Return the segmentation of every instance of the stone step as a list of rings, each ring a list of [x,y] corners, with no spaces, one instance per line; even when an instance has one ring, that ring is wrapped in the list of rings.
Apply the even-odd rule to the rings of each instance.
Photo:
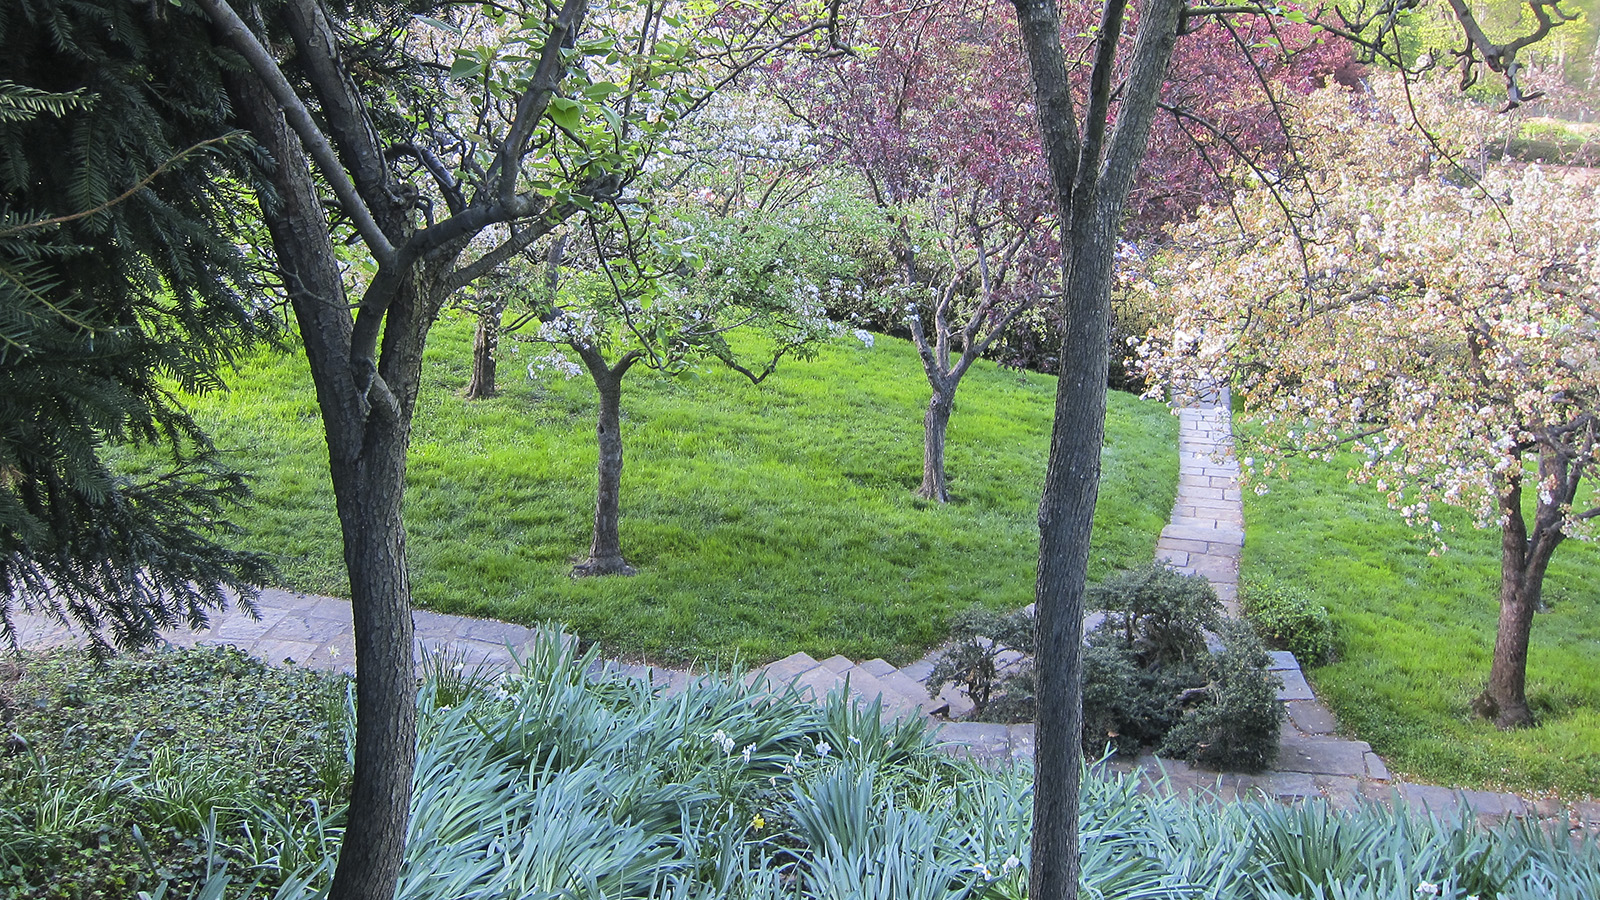
[[[948,713],[950,704],[941,698],[930,697],[925,685],[896,669],[877,677],[884,685],[913,700],[924,715],[943,715]]]
[[[881,680],[858,666],[853,665],[848,670],[837,674],[847,688],[852,702],[861,707],[876,701],[881,703],[883,719],[890,721],[917,717],[924,714],[917,699],[887,685]]]

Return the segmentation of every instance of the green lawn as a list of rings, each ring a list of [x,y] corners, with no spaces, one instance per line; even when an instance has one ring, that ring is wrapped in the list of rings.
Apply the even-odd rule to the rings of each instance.
[[[588,379],[528,381],[516,356],[502,364],[502,396],[471,403],[460,398],[468,376],[470,322],[442,322],[433,336],[412,449],[407,514],[415,598],[425,608],[533,623],[552,619],[615,653],[663,662],[703,659],[762,661],[798,651],[907,662],[943,639],[951,614],[973,603],[1009,610],[1031,601],[1037,550],[1036,507],[1047,451],[1055,378],[1006,372],[981,362],[962,384],[949,434],[948,465],[954,502],[941,508],[911,495],[920,479],[922,413],[928,390],[910,345],[881,336],[871,350],[848,338],[823,348],[816,361],[788,364],[759,388],[712,366],[671,380],[637,368],[624,385],[623,544],[638,577],[573,580],[567,570],[587,550],[594,499],[594,395]],[[256,355],[232,379],[232,393],[194,399],[199,418],[240,467],[256,473],[257,507],[241,516],[240,544],[272,553],[289,587],[339,595],[347,591],[318,415],[303,358],[299,353]],[[1176,422],[1163,405],[1112,395],[1092,575],[1145,562],[1169,513],[1176,484]]]
[[[1430,558],[1431,544],[1388,508],[1380,491],[1346,481],[1347,464],[1296,461],[1290,481],[1268,480],[1265,497],[1245,491],[1247,532],[1242,574],[1273,574],[1302,584],[1329,607],[1339,635],[1340,660],[1310,673],[1317,693],[1331,705],[1343,725],[1365,739],[1400,773],[1445,784],[1600,795],[1600,547],[1572,540],[1557,549],[1544,586],[1549,609],[1535,619],[1528,671],[1528,696],[1540,723],[1532,729],[1504,733],[1471,715],[1468,703],[1482,690],[1491,662],[1497,612],[1499,532],[1472,530],[1469,519],[1452,509],[1444,519],[1449,552]]]

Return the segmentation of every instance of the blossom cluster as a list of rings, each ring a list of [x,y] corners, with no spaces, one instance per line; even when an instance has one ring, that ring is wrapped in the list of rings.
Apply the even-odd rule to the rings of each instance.
[[[1430,138],[1415,127],[1395,85],[1378,80],[1372,98],[1331,90],[1308,98],[1301,113],[1318,131],[1305,178],[1243,188],[1232,204],[1174,232],[1176,250],[1156,258],[1130,286],[1170,312],[1169,322],[1134,349],[1154,388],[1229,383],[1265,431],[1256,466],[1260,474],[1278,473],[1292,456],[1329,459],[1348,449],[1359,455],[1350,477],[1380,490],[1409,523],[1438,535],[1433,503],[1464,507],[1482,527],[1498,526],[1526,485],[1569,534],[1584,535],[1588,524],[1572,506],[1578,477],[1591,462],[1600,398],[1600,188],[1543,167],[1491,163],[1472,174],[1438,152],[1459,152],[1484,145],[1488,120],[1459,109]]]

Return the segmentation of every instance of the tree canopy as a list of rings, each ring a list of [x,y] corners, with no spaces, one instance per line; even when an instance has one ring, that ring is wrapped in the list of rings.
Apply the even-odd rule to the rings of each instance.
[[[1147,370],[1164,382],[1229,382],[1264,429],[1263,440],[1246,453],[1267,473],[1282,468],[1297,455],[1330,459],[1343,450],[1357,454],[1349,476],[1385,493],[1391,506],[1444,549],[1450,537],[1434,513],[1434,503],[1465,508],[1479,527],[1499,528],[1504,538],[1499,646],[1480,709],[1504,727],[1531,721],[1522,685],[1532,608],[1537,608],[1544,567],[1563,537],[1590,534],[1597,511],[1579,484],[1592,475],[1600,397],[1600,188],[1538,167],[1491,163],[1475,174],[1458,165],[1498,134],[1485,114],[1444,107],[1418,85],[1408,101],[1394,80],[1375,80],[1371,97],[1340,91],[1317,95],[1302,111],[1306,145],[1317,156],[1306,184],[1253,185],[1232,203],[1175,232],[1179,251],[1158,264],[1155,281],[1141,281],[1171,304],[1172,324],[1144,348]],[[1431,134],[1411,125],[1408,109],[1421,107]]]

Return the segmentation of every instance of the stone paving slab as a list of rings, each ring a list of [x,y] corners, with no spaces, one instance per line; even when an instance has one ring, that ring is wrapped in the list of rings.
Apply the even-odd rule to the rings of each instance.
[[[1338,732],[1338,724],[1336,718],[1320,701],[1312,700],[1286,702],[1286,724],[1304,734],[1311,735],[1328,735]]]
[[[1284,670],[1276,673],[1284,683],[1278,692],[1278,699],[1282,701],[1305,701],[1316,700],[1315,696],[1300,670],[1296,668],[1291,670]]]
[[[1322,775],[1364,777],[1368,774],[1365,755],[1370,749],[1365,743],[1359,742],[1294,737],[1281,740],[1275,767],[1278,771]]]

